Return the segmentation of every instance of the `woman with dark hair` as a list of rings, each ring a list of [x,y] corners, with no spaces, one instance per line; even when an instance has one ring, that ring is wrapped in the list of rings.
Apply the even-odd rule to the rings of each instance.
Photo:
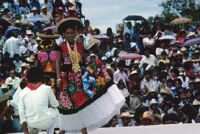
[[[55,120],[58,115],[58,111],[56,107],[58,106],[58,102],[52,91],[51,87],[45,85],[41,83],[43,79],[43,73],[41,69],[33,67],[29,70],[27,74],[27,78],[29,83],[27,85],[20,93],[19,104],[18,106],[20,119],[20,123],[22,124],[24,131],[25,134],[32,133],[38,133],[38,131],[43,130],[47,130],[54,124]]]
[[[54,34],[52,33],[53,31],[47,28],[46,28],[43,33],[38,34],[38,35],[41,39],[40,43],[38,47],[38,50],[35,61],[35,67],[37,67],[41,68],[44,72],[44,80],[43,82],[48,85],[53,89],[54,94],[56,93],[56,89],[55,91],[56,85],[56,51],[54,50],[56,45],[55,39],[59,38],[59,34]]]
[[[65,132],[83,132],[81,133],[86,134],[88,130],[92,130],[96,128],[100,127],[106,124],[116,113],[124,104],[125,100],[116,85],[111,85],[113,84],[111,79],[105,68],[102,64],[100,60],[91,60],[86,66],[84,60],[84,48],[82,42],[81,43],[78,36],[78,32],[82,27],[82,23],[80,19],[76,17],[69,17],[62,20],[57,26],[57,30],[60,34],[64,33],[66,41],[58,46],[57,45],[56,52],[56,58],[57,86],[59,87],[59,91],[57,92],[59,104],[59,112],[60,110],[59,122],[60,126],[58,127]],[[114,103],[113,100],[117,100]]]

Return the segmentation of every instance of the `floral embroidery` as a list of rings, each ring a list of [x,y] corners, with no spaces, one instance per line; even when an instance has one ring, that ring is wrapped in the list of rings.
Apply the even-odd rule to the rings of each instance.
[[[40,62],[43,62],[47,60],[48,58],[48,56],[46,52],[41,52],[38,54],[38,58]]]
[[[69,110],[72,106],[72,104],[69,97],[68,96],[66,92],[61,92],[60,95],[60,104],[64,107],[68,108]]]
[[[74,73],[73,72],[69,72],[68,75],[68,79],[69,81],[73,81],[74,79]]]
[[[88,95],[86,93],[82,92],[78,93],[77,92],[74,96],[73,94],[73,98],[75,105],[79,107],[83,105],[86,101],[88,97]]]
[[[64,55],[69,54],[69,52],[66,44],[62,44],[61,47],[63,56]]]
[[[106,82],[105,84],[105,78],[100,76],[96,79],[96,81],[98,86],[105,86]]]
[[[69,96],[61,98],[60,104],[64,107],[70,109],[71,109],[72,105],[72,104],[69,98],[67,97]]]
[[[75,75],[75,82],[80,82],[81,81],[81,77],[80,74],[76,74],[78,75]]]
[[[67,83],[66,74],[64,73],[61,74],[62,78],[61,81],[62,85],[61,83],[61,89],[64,91],[67,85]]]
[[[49,56],[52,61],[56,61],[56,51],[52,51]]]
[[[64,64],[71,64],[71,61],[69,56],[65,56],[67,57],[64,57]]]

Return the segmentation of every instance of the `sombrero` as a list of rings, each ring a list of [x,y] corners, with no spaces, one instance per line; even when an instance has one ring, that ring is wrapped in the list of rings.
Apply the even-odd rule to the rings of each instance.
[[[56,28],[59,33],[62,34],[64,31],[65,33],[66,28],[71,27],[77,27],[77,29],[79,29],[83,27],[82,21],[78,18],[76,17],[68,17],[70,18],[66,18],[62,20],[58,23]]]
[[[5,102],[3,101],[9,100],[11,92],[11,90],[7,92],[0,96],[0,103]]]
[[[58,34],[54,34],[50,35],[41,33],[37,33],[37,36],[42,39],[57,39],[61,36]]]

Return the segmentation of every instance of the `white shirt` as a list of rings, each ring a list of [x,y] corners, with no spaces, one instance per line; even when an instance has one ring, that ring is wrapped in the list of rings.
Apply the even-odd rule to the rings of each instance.
[[[145,44],[150,45],[154,44],[155,40],[152,38],[150,39],[147,37],[143,39],[143,43],[147,43]]]
[[[87,49],[89,47],[90,43],[91,34],[86,34],[88,35],[83,34],[84,40],[84,49]]]
[[[143,89],[144,89],[145,85],[147,88],[152,88],[157,90],[157,86],[155,85],[157,85],[155,81],[151,79],[150,79],[149,83],[145,78],[141,81],[140,88]]]
[[[139,67],[142,68],[142,66],[144,63],[148,63],[146,64],[151,65],[155,67],[156,66],[157,66],[158,61],[156,57],[153,55],[151,53],[148,59],[145,55],[142,59],[141,59]]]
[[[29,43],[28,44],[28,50],[34,53],[35,54],[38,50],[37,51],[38,44],[35,42],[31,42]],[[31,44],[34,43],[33,45]]]
[[[26,122],[27,123],[29,127],[41,129],[46,129],[51,126],[49,126],[48,122],[57,117],[59,113],[56,107],[59,105],[57,100],[56,99],[55,95],[54,95],[52,90],[51,87],[43,84],[44,85],[39,86],[36,90],[31,90],[31,89],[27,87],[23,89],[20,93],[20,97],[18,106],[19,110],[20,119],[20,123]],[[49,103],[51,107],[47,107]]]
[[[52,14],[49,12],[46,13],[48,14],[44,14],[43,12],[39,14],[41,15],[39,16],[43,17],[50,22],[51,19],[53,19]]]
[[[23,63],[20,59],[18,62],[15,60],[14,59],[13,63],[15,66],[15,71],[18,73],[20,73],[21,64]]]
[[[8,40],[7,39],[3,48],[3,53],[4,55],[6,51],[7,52],[10,54],[10,58],[13,58],[14,54],[19,54],[21,57],[20,49],[20,45],[22,45],[19,39],[14,37],[10,37]]]
[[[63,39],[61,35],[57,40],[56,38],[56,44],[59,45],[64,42],[65,42],[65,41],[64,37]]]
[[[18,88],[15,93],[14,92],[13,98],[10,103],[10,106],[11,104],[14,108],[14,115],[19,115],[18,106],[19,100],[20,96],[19,98],[20,93],[22,90],[19,86]]]
[[[125,71],[121,72],[118,68],[117,71],[114,72],[113,78],[113,82],[116,84],[118,84],[119,80],[122,80],[126,87],[127,88],[126,82],[128,82],[129,81],[128,76],[129,75],[124,72]]]
[[[28,15],[28,19],[32,17],[42,17],[38,14],[34,15],[35,14],[31,13]]]
[[[161,54],[164,50],[167,54],[168,56],[169,54],[169,50],[167,49],[160,48],[156,48],[156,55],[159,56],[157,55],[161,56]]]

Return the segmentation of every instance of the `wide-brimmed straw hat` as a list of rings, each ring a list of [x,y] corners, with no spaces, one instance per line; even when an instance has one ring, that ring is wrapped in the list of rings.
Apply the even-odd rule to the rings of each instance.
[[[37,11],[38,10],[35,6],[34,8],[33,6],[32,11]]]
[[[199,101],[195,99],[192,104],[192,105],[196,106],[200,106],[200,101]]]
[[[127,117],[125,118],[130,118],[134,117],[134,115],[129,113],[130,112],[122,112],[120,116],[122,118]]]
[[[148,119],[152,121],[153,123],[154,121],[153,115],[152,117],[148,112],[144,112],[142,116],[142,119]]]
[[[42,33],[37,33],[37,36],[42,39],[57,39],[61,36],[58,34],[54,34],[50,35]]]
[[[76,0],[68,0],[68,2],[76,6]]]
[[[154,99],[155,98],[151,99],[149,106],[156,104],[158,104],[156,100]]]
[[[77,30],[82,28],[83,26],[82,22],[79,18],[75,17],[69,17],[67,18],[66,18],[62,20],[58,23],[56,28],[59,33],[62,34],[64,32],[65,32],[66,29],[70,27],[74,27],[78,29]]]
[[[5,102],[3,101],[9,100],[11,92],[11,90],[7,92],[2,95],[0,95],[0,103]]]

